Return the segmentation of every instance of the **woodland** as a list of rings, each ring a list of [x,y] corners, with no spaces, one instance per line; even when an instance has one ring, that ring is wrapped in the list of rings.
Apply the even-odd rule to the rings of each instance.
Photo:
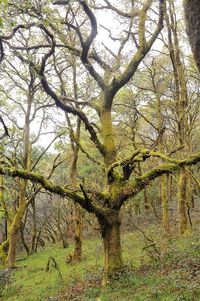
[[[23,0],[1,0],[0,19],[0,296],[1,300],[31,301],[42,300],[100,300],[147,300],[200,300],[200,131],[200,4],[198,0]]]

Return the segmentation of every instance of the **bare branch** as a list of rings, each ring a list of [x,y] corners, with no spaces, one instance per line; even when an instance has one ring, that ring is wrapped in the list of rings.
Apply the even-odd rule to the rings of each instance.
[[[0,135],[0,140],[7,136],[9,137],[9,134],[8,129],[2,117],[0,115],[0,122],[2,123],[4,131],[4,133],[1,137]]]
[[[114,78],[112,84],[111,83],[112,87],[113,94],[116,94],[119,89],[129,82],[129,81],[135,73],[139,65],[151,48],[154,42],[158,36],[163,27],[163,20],[165,8],[165,0],[160,0],[159,3],[159,18],[157,26],[154,32],[151,37],[148,41],[144,40],[145,21],[145,17],[143,16],[144,17],[140,20],[139,29],[139,36],[140,34],[139,43],[139,47],[137,51],[129,63],[123,74],[118,77],[119,78]],[[144,5],[142,13],[146,14],[148,5],[146,8]],[[149,5],[152,1],[146,1]]]

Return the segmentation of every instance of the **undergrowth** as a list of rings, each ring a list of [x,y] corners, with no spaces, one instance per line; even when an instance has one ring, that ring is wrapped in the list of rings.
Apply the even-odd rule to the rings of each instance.
[[[181,237],[174,234],[170,238],[164,236],[161,229],[159,230],[157,226],[151,226],[148,230],[144,230],[147,238],[138,231],[122,235],[123,256],[125,264],[125,268],[122,275],[120,275],[107,286],[102,288],[101,284],[103,272],[103,255],[102,240],[86,240],[84,243],[83,259],[81,263],[67,264],[66,259],[72,251],[73,245],[66,250],[57,245],[49,246],[45,250],[31,256],[28,259],[18,262],[17,269],[13,271],[11,279],[5,289],[1,300],[10,301],[65,301],[69,300],[80,301],[92,301],[96,300],[101,301],[176,301],[200,301],[200,237],[198,228],[192,232],[187,233]],[[47,267],[49,258],[55,259],[52,264]],[[153,242],[148,245],[148,239]]]

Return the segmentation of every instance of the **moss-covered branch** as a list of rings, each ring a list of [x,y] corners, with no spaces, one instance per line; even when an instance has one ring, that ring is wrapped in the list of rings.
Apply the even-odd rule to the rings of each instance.
[[[161,164],[155,168],[152,169],[145,173],[141,176],[134,179],[134,180],[130,181],[121,188],[118,190],[118,194],[116,195],[117,201],[117,206],[122,206],[123,202],[136,195],[146,187],[150,182],[164,174],[167,174],[176,172],[185,167],[188,166],[194,165],[200,162],[200,153],[196,153],[198,154],[195,154],[190,157],[183,160],[174,160],[174,163]]]
[[[115,162],[109,166],[108,170],[107,171],[107,177],[113,178],[114,180],[114,169],[117,167],[122,167],[123,171],[123,173],[125,169],[129,169],[129,176],[130,176],[134,166],[136,162],[142,162],[151,157],[156,157],[168,162],[173,163],[178,163],[180,162],[176,159],[170,157],[169,155],[159,152],[152,151],[148,149],[142,148],[138,148],[140,149],[137,149],[129,156],[122,160]],[[126,180],[128,180],[128,178],[123,179]]]
[[[98,204],[92,199],[88,197],[86,198],[80,194],[72,190],[64,188],[64,187],[57,185],[54,184],[41,175],[37,173],[29,172],[25,170],[13,168],[2,165],[0,165],[0,174],[2,175],[9,176],[14,178],[16,177],[28,180],[42,185],[42,187],[46,190],[64,197],[67,197],[91,213],[100,214],[104,213],[107,209]]]

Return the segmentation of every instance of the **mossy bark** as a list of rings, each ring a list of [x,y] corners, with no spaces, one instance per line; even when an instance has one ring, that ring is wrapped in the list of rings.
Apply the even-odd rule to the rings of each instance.
[[[15,265],[16,259],[16,249],[18,240],[18,236],[20,228],[20,225],[21,223],[27,207],[25,194],[27,181],[25,180],[20,180],[19,202],[19,205],[11,224],[9,228],[8,234],[9,248],[7,258],[6,257],[6,262],[7,266],[12,267]]]
[[[162,175],[160,181],[161,187],[161,191],[162,209],[162,213],[163,227],[165,231],[165,233],[168,233],[168,235],[170,231],[169,216],[168,199],[167,193],[166,180],[166,176]]]
[[[66,113],[66,118],[68,126],[70,130],[71,148],[73,153],[72,160],[70,168],[70,178],[73,189],[76,189],[77,185],[77,167],[79,148],[78,143],[80,142],[81,128],[81,121],[79,117],[77,117],[77,120],[76,129],[74,132],[70,119]],[[81,207],[77,204],[75,203],[73,208],[74,226],[75,233],[74,236],[74,250],[73,255],[72,257],[74,261],[81,261],[82,257],[82,211]],[[76,70],[76,62],[74,56],[72,56],[72,59],[74,63],[73,66],[73,77],[74,99],[78,101],[77,85]]]
[[[101,231],[104,247],[104,273],[103,284],[105,285],[110,282],[115,275],[123,269],[122,250],[121,250],[120,227],[121,223],[119,213],[118,211],[112,211],[105,217],[100,217],[98,218],[101,229]]]
[[[34,197],[32,203],[31,201],[32,213],[33,224],[32,233],[32,238],[31,247],[31,251],[30,251],[32,255],[35,251],[35,249],[37,238],[37,228],[36,213],[35,199]]]
[[[107,106],[103,106],[101,112],[101,133],[105,150],[104,162],[107,167],[111,164],[116,161],[116,156],[115,139],[113,131],[112,120],[111,109],[106,107]]]
[[[150,212],[149,211],[151,207],[149,196],[148,189],[146,188],[148,187],[144,188],[144,208],[146,212]]]
[[[188,222],[186,210],[187,189],[187,174],[185,170],[183,168],[180,172],[179,176],[178,187],[178,205],[179,223],[179,229],[181,234],[183,234],[187,228]]]
[[[178,138],[181,145],[186,145],[182,152],[181,156],[189,155],[191,151],[190,147],[191,143],[190,131],[191,132],[190,124],[188,122],[188,115],[189,99],[187,93],[187,84],[185,76],[185,70],[183,62],[182,63],[177,29],[176,14],[173,0],[169,0],[169,17],[166,18],[168,29],[169,45],[170,55],[172,62],[175,81],[176,107],[178,119]],[[179,173],[178,194],[178,205],[179,225],[180,233],[184,233],[187,227],[188,222],[186,209],[187,205],[188,185],[189,178],[187,174],[183,168]],[[191,1],[185,1],[185,6],[187,2],[188,9],[194,8],[195,3],[200,2],[193,0]],[[199,5],[195,8],[198,10]],[[193,22],[193,20],[190,21]]]
[[[168,200],[166,182],[166,176],[164,175],[163,174],[160,178],[160,199],[162,206],[162,221],[164,230],[166,234],[169,234],[170,231],[169,216]],[[163,137],[164,133],[163,128],[162,106],[161,99],[161,94],[159,90],[156,91],[157,102],[158,122],[158,135],[159,139],[158,144],[159,152],[161,152],[161,154],[164,150],[164,141]],[[152,82],[154,83],[154,87],[156,88],[156,83]]]
[[[74,210],[75,228],[75,234],[74,241],[75,245],[74,246],[74,250],[73,259],[76,261],[81,261],[82,257],[82,220],[81,211],[82,211],[79,205],[77,204],[75,204],[74,206]]]

